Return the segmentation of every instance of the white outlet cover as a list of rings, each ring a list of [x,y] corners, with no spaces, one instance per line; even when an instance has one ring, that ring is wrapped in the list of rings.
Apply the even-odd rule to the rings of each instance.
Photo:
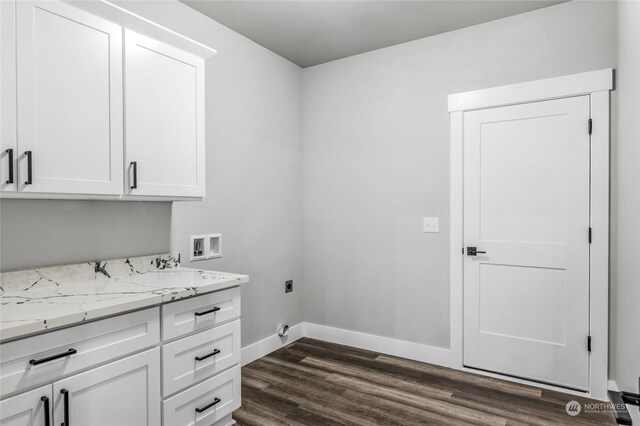
[[[423,232],[426,233],[438,233],[439,231],[439,218],[437,217],[424,217],[423,220]]]

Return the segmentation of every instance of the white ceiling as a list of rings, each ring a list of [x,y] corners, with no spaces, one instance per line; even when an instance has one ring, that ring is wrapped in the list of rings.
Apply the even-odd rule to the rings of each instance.
[[[565,1],[539,0],[398,0],[394,1],[298,0],[261,1],[249,0],[181,0],[182,2],[302,67],[307,67],[377,49],[545,7]]]

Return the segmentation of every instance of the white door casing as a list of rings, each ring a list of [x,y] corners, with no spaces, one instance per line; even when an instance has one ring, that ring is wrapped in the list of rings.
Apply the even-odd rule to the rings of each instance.
[[[205,186],[204,95],[204,59],[158,41],[125,29],[125,115],[125,152],[127,177],[124,193],[132,195],[204,197]]]
[[[19,178],[17,184],[18,190],[25,192],[83,194],[120,194],[122,186],[122,110],[122,30],[120,26],[59,1],[18,1],[16,5],[17,42],[19,47],[17,54],[17,108],[18,148],[17,156]],[[27,184],[29,171],[27,151],[32,155],[31,184]]]
[[[589,389],[589,360],[587,346],[589,331],[589,96],[569,98],[464,112],[464,247],[474,246],[487,253],[464,257],[464,365],[581,390]]]
[[[479,251],[484,249],[477,244],[466,244],[464,222],[465,210],[464,189],[465,185],[464,166],[464,146],[465,114],[470,111],[587,95],[593,124],[590,138],[590,221],[592,232],[592,239],[589,249],[590,266],[589,271],[589,332],[592,344],[588,363],[589,379],[587,392],[561,388],[566,392],[591,396],[598,399],[607,400],[608,376],[608,326],[609,222],[609,162],[610,92],[613,88],[614,69],[604,69],[593,71],[449,95],[450,129],[450,243],[450,320],[451,324],[450,349],[451,365],[462,370],[469,370],[482,374],[558,390],[561,387],[464,366],[464,316],[463,291],[467,256],[461,252],[466,245],[477,245]]]

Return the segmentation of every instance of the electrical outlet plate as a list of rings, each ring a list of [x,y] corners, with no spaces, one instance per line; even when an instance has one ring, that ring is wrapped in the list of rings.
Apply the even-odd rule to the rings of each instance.
[[[423,220],[423,232],[426,233],[438,233],[439,231],[439,218],[437,217],[424,217]]]
[[[293,280],[289,280],[285,281],[285,293],[288,293],[293,292]]]
[[[222,235],[218,233],[216,234],[212,234],[192,235],[190,238],[190,260],[195,261],[204,260],[222,257]]]

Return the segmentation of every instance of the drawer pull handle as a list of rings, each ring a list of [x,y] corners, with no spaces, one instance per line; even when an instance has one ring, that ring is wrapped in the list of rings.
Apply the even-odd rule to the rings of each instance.
[[[70,419],[69,398],[69,391],[66,389],[61,389],[60,393],[63,395],[64,399],[64,422],[60,425],[63,426],[70,426]]]
[[[198,413],[201,413],[206,410],[214,406],[220,402],[222,401],[218,398],[215,398],[214,401],[207,405],[201,408],[197,408],[194,410]]]
[[[25,181],[25,185],[29,185],[33,184],[32,175],[33,164],[32,163],[32,151],[25,151],[25,155],[27,160],[27,180]]]
[[[44,426],[50,426],[50,418],[49,399],[47,396],[43,396],[42,395],[41,400],[43,402],[44,418]]]
[[[214,351],[206,355],[202,356],[196,356],[195,359],[196,361],[200,361],[204,360],[221,352],[219,349],[215,349]]]
[[[130,186],[131,189],[137,189],[137,163],[138,162],[134,161],[130,163],[133,172],[133,176],[132,183]]]
[[[220,311],[221,308],[217,307],[215,307],[211,309],[206,311],[200,312],[195,312],[195,314],[193,314],[197,317]]]
[[[73,355],[77,353],[78,352],[74,349],[69,349],[69,350],[63,353],[50,356],[45,358],[39,359],[32,359],[28,362],[32,365],[37,365],[51,361],[57,359]]]
[[[8,156],[8,180],[6,180],[5,184],[13,184],[14,182],[13,178],[14,172],[14,160],[13,149],[6,149],[5,153],[6,152]]]

